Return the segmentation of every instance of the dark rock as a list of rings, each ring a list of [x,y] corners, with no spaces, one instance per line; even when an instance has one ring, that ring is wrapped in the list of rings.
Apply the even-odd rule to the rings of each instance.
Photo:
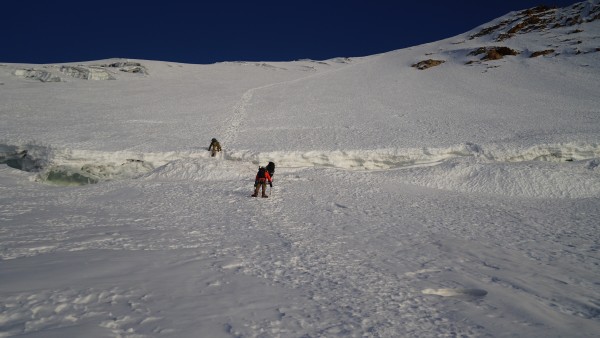
[[[439,60],[427,59],[429,60],[425,60],[412,65],[412,67],[414,67],[420,70],[424,70],[429,68],[437,66],[445,62],[444,60]]]
[[[555,52],[555,50],[551,49],[546,50],[533,52],[530,56],[530,58],[538,57],[541,56],[551,54]]]

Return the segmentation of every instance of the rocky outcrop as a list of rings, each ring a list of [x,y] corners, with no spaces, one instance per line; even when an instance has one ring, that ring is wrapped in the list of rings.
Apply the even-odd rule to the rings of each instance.
[[[546,50],[533,52],[530,56],[530,58],[532,58],[546,55],[554,53],[556,51],[553,49],[550,49]]]
[[[445,62],[444,60],[437,60],[430,59],[422,61],[421,61],[411,66],[420,70],[424,70],[429,68],[437,66]]]
[[[517,34],[522,34],[534,31],[541,31],[555,28],[572,26],[600,19],[600,5],[589,3],[580,3],[559,11],[556,7],[543,6],[539,6],[519,12],[513,17],[505,20],[493,26],[485,27],[468,38],[472,39],[485,36],[491,36],[498,42],[506,40],[511,38]]]
[[[481,47],[469,53],[468,55],[473,56],[484,54],[484,56],[480,59],[484,61],[491,60],[497,60],[501,59],[505,56],[515,56],[521,53],[508,47],[500,46],[493,46],[491,47]]]

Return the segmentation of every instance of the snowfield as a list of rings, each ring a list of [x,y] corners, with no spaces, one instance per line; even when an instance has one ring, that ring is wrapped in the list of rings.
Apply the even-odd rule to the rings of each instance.
[[[516,11],[454,38],[373,56],[287,62],[229,62],[206,65],[119,59],[52,65],[0,64],[0,337],[597,337],[600,330],[600,125],[600,2],[591,0],[566,8],[540,12],[562,25],[525,31],[504,39],[503,33],[524,17]],[[250,198],[257,167],[275,161],[274,188],[268,188],[269,199]],[[497,60],[483,60],[473,50],[503,45],[520,52]],[[425,71],[410,66],[428,58],[445,61]],[[225,150],[212,159],[207,148],[214,136]],[[529,57],[550,47],[548,55]],[[581,21],[570,24],[576,14]]]

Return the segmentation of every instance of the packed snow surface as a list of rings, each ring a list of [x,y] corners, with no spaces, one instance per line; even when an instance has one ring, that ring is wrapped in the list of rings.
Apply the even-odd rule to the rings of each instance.
[[[600,331],[600,71],[598,0],[591,0],[569,8],[544,13],[566,23],[561,15],[580,13],[581,23],[522,33],[498,43],[496,35],[472,36],[488,27],[500,27],[521,14],[513,13],[448,40],[366,57],[286,62],[233,62],[204,65],[118,59],[55,65],[0,64],[0,336],[60,337],[595,337]],[[276,163],[273,188],[267,187],[268,198],[251,198],[256,168],[271,161]],[[482,60],[471,51],[500,44],[521,52],[498,60]],[[436,67],[420,70],[410,66],[428,58],[445,61]],[[206,150],[213,136],[225,149],[214,158]],[[529,55],[550,45],[555,52],[537,58]]]

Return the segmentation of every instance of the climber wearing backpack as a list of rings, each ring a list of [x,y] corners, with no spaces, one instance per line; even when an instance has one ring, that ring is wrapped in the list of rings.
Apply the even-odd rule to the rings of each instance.
[[[222,151],[220,143],[218,142],[216,138],[211,139],[211,143],[208,148],[208,151],[211,151],[211,155],[213,158],[216,154],[216,153]]]
[[[257,197],[260,189],[262,186],[262,196],[263,198],[267,198],[266,191],[266,182],[267,184],[267,181],[272,188],[272,180],[270,176],[268,171],[263,167],[261,166],[258,170],[255,180],[255,190],[253,195],[250,196],[255,197]]]

